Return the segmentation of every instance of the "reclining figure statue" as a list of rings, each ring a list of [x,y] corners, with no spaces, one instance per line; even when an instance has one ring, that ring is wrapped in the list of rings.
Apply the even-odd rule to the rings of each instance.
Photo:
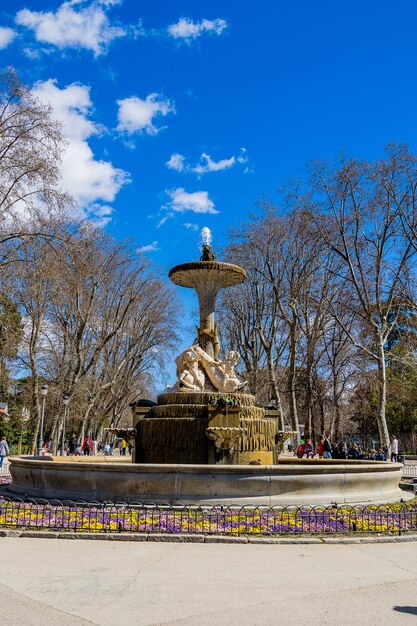
[[[236,351],[230,351],[224,361],[219,361],[214,359],[198,345],[192,348],[199,358],[201,365],[210,381],[217,390],[223,393],[227,393],[239,391],[248,385],[248,381],[243,382],[239,380],[234,370],[235,367],[240,358],[240,354]]]
[[[235,351],[230,351],[224,361],[215,360],[198,345],[194,345],[182,352],[176,359],[177,373],[177,383],[170,391],[193,392],[200,392],[204,390],[205,382],[205,373],[217,391],[224,393],[229,393],[241,390],[248,385],[247,381],[243,382],[239,380],[234,370],[235,367],[240,358],[240,354]]]

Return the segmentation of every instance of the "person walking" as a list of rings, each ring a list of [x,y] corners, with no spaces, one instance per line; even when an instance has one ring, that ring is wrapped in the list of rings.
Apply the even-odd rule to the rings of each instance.
[[[10,453],[9,447],[6,438],[6,436],[2,436],[0,442],[0,469],[3,465],[4,459],[6,455]]]
[[[120,454],[124,456],[126,455],[127,442],[124,438],[121,440],[120,447]]]
[[[391,462],[398,462],[398,454],[399,444],[398,440],[395,435],[391,435],[391,440],[390,445],[391,457],[390,455]]]
[[[326,435],[324,436],[323,447],[323,453],[324,459],[332,459],[332,453],[331,455],[332,450],[331,443],[328,436]]]
[[[82,448],[83,455],[89,456],[90,454],[91,448],[91,444],[90,440],[88,436],[87,435],[84,439],[83,443]]]
[[[70,455],[74,455],[76,451],[78,443],[77,444],[77,439],[75,433],[73,433],[70,440],[69,445],[69,453]]]

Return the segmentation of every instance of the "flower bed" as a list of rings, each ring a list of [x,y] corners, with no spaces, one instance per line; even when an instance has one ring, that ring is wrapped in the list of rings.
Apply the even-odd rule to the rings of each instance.
[[[22,500],[14,500],[0,496],[0,528],[45,529],[57,531],[94,532],[192,534],[238,536],[252,535],[265,536],[291,536],[304,534],[313,535],[361,533],[397,533],[417,531],[417,502],[414,500],[406,504],[358,507],[345,506],[288,508],[232,507],[183,507],[104,503],[99,503]]]

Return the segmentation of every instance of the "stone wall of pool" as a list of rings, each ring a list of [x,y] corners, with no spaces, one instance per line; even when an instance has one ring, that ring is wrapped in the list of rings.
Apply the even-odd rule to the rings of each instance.
[[[120,464],[112,462],[95,462],[71,463],[70,458],[57,461],[12,456],[10,463],[12,482],[9,488],[14,494],[49,499],[59,499],[189,505],[239,505],[288,506],[371,503],[380,504],[411,499],[412,495],[399,489],[402,467],[400,463],[283,458],[275,465],[256,466],[252,465],[198,465]]]

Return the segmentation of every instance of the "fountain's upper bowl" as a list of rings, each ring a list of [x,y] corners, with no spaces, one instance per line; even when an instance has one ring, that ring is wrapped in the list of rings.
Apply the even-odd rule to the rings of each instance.
[[[246,273],[244,269],[236,265],[223,262],[213,261],[196,261],[174,266],[169,273],[169,277],[171,281],[180,286],[198,289],[205,285],[216,286],[218,289],[237,285],[243,282],[246,278]]]

